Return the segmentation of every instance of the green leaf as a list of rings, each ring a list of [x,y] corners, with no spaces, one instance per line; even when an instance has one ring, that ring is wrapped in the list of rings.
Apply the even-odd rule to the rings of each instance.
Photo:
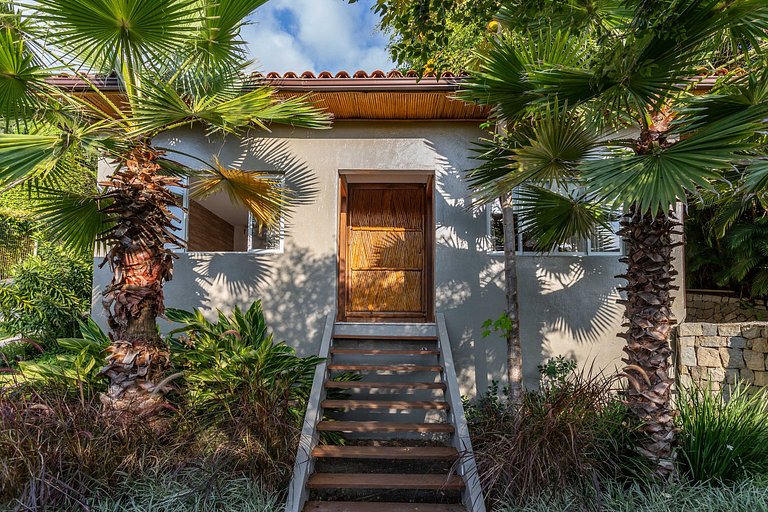
[[[151,136],[159,132],[188,123],[199,122],[208,128],[209,133],[220,131],[239,135],[248,127],[257,126],[267,130],[267,123],[276,123],[308,128],[325,128],[329,126],[330,118],[315,107],[307,103],[305,97],[282,100],[276,97],[274,88],[264,86],[240,95],[208,95],[184,99],[173,84],[159,80],[146,80],[141,95],[134,98],[135,109],[133,122],[137,125],[134,134]]]
[[[766,113],[763,106],[732,115],[709,124],[678,142],[667,146],[655,145],[644,154],[632,154],[628,152],[611,157],[585,163],[581,168],[590,190],[601,197],[614,201],[618,199],[626,204],[637,203],[642,210],[654,213],[666,212],[678,201],[684,201],[687,193],[695,191],[697,187],[711,188],[711,180],[717,179],[720,171],[731,168],[743,157],[743,153],[754,148],[755,144],[750,140],[763,125],[760,121]]]
[[[114,220],[100,210],[109,202],[99,201],[98,195],[70,192],[55,189],[37,187],[37,205],[34,210],[37,217],[50,232],[56,234],[57,240],[76,251],[93,252],[95,242],[114,225]]]
[[[7,186],[25,179],[35,170],[41,167],[54,164],[56,150],[64,141],[59,136],[41,135],[21,135],[0,133],[0,186]]]
[[[560,244],[567,242],[575,237],[588,238],[596,233],[599,226],[611,231],[610,223],[615,217],[614,208],[603,202],[596,201],[594,197],[578,191],[570,193],[554,191],[542,187],[526,186],[518,190],[515,206],[521,229],[527,233],[538,251],[548,251]]]
[[[139,70],[146,66],[153,70],[164,63],[165,56],[174,54],[189,40],[192,21],[199,18],[198,2],[191,0],[40,0],[35,3],[38,12],[34,15],[42,22],[53,29],[49,36],[56,45],[66,50],[68,58],[95,66],[101,71],[108,72],[114,70]],[[123,72],[123,80],[132,79]]]

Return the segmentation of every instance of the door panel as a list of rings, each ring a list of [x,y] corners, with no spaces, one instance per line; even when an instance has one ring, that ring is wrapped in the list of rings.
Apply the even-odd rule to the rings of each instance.
[[[360,228],[350,232],[350,263],[352,270],[381,269],[400,269],[421,270],[424,258],[423,249],[423,233],[419,231],[405,231],[383,230],[369,231],[364,228]]]
[[[350,184],[348,190],[346,220],[346,248],[344,273],[346,288],[345,317],[355,319],[369,319],[397,317],[423,319],[427,318],[427,282],[426,275],[427,249],[427,203],[426,186],[422,184],[374,185],[368,184]]]
[[[398,270],[382,271],[372,271],[353,271],[351,280],[350,313],[380,313],[421,313],[422,307],[421,295],[422,271],[402,271]]]

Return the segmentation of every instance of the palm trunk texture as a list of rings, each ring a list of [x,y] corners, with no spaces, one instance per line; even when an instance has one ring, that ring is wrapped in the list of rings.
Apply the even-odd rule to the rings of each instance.
[[[103,211],[116,220],[115,227],[103,237],[111,246],[101,266],[108,264],[114,275],[103,296],[103,304],[106,310],[112,343],[108,350],[107,365],[101,372],[109,378],[108,391],[101,397],[104,404],[113,410],[135,414],[151,414],[164,404],[163,394],[166,390],[162,380],[169,367],[169,352],[157,329],[156,320],[163,311],[163,283],[171,279],[174,255],[167,245],[181,243],[174,234],[174,216],[169,208],[178,204],[175,195],[169,190],[169,186],[180,186],[179,179],[159,174],[158,153],[149,148],[139,147],[134,150],[119,169],[103,184],[107,191],[102,199],[111,202]]]
[[[651,461],[655,474],[667,479],[674,471],[673,445],[675,437],[674,414],[670,402],[673,379],[670,375],[672,352],[669,339],[676,322],[671,309],[673,301],[671,291],[678,287],[672,285],[676,272],[672,265],[673,260],[672,251],[677,244],[672,244],[672,235],[679,224],[672,213],[654,215],[641,213],[633,205],[622,219],[619,234],[624,238],[627,254],[621,261],[627,264],[626,274],[617,277],[627,280],[627,286],[621,289],[626,292],[625,313],[627,331],[621,335],[627,342],[623,350],[628,355],[624,360],[631,384],[627,391],[627,401],[631,412],[640,422],[643,435],[638,448],[639,453]]]
[[[509,392],[509,399],[516,404],[521,402],[524,388],[523,377],[522,352],[519,323],[518,284],[516,268],[516,246],[517,236],[515,230],[512,199],[511,194],[501,198],[504,244],[504,249],[506,304],[506,311],[510,324],[506,333],[507,353],[507,365]]]

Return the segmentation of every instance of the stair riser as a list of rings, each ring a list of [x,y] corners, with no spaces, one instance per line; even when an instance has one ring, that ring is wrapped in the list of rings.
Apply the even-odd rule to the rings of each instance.
[[[378,490],[328,489],[312,489],[309,494],[310,500],[337,501],[391,502],[416,503],[433,503],[456,504],[461,503],[462,496],[460,491],[445,490],[441,491],[419,490]],[[378,512],[398,512],[390,508]]]

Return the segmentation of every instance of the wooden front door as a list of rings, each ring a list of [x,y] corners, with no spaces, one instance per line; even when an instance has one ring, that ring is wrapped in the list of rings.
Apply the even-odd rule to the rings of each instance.
[[[340,318],[347,321],[431,321],[431,295],[432,227],[430,198],[427,184],[352,184],[347,185],[346,196],[342,198],[341,221],[340,227],[343,231],[340,259]]]

